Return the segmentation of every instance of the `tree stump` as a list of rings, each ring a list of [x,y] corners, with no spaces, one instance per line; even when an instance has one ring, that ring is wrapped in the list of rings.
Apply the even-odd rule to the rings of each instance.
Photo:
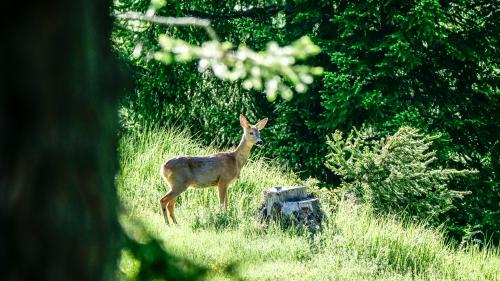
[[[319,200],[311,194],[307,194],[306,187],[302,186],[295,186],[291,187],[274,187],[263,192],[264,198],[263,203],[259,211],[259,218],[261,222],[267,223],[271,220],[284,222],[284,226],[295,225],[302,225],[313,231],[319,229],[323,216]]]

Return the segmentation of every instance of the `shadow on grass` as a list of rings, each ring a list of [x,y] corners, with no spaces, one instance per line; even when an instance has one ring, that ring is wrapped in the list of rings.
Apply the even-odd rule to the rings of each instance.
[[[140,222],[129,220],[124,227],[125,234],[121,257],[119,262],[117,276],[119,280],[147,280],[175,280],[179,281],[184,280],[205,280],[212,274],[227,276],[230,280],[244,280],[239,276],[237,263],[231,262],[214,264],[208,267],[199,265],[188,259],[170,254],[165,247],[164,241],[154,238]]]

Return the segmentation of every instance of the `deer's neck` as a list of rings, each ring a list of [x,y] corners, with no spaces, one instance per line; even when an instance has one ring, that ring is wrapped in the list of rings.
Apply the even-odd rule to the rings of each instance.
[[[239,144],[235,150],[234,153],[239,167],[243,166],[250,155],[251,150],[253,146],[254,145],[246,141],[246,140],[243,135],[242,138]]]

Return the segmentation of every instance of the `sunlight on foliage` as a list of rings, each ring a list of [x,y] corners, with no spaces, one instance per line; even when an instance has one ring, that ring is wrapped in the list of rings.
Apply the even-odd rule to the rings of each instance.
[[[154,58],[166,64],[177,62],[185,62],[199,59],[198,70],[204,72],[211,69],[215,76],[223,80],[233,81],[242,80],[242,85],[246,90],[254,89],[258,91],[265,90],[268,101],[274,101],[279,93],[284,100],[289,100],[294,96],[290,87],[293,86],[296,92],[301,93],[307,91],[307,86],[313,82],[313,76],[322,74],[322,68],[295,64],[297,60],[303,60],[320,52],[319,48],[311,41],[309,37],[305,36],[294,42],[289,46],[281,47],[275,42],[268,43],[264,51],[256,52],[244,46],[240,46],[235,51],[233,45],[228,42],[208,41],[199,46],[192,45],[182,40],[172,38],[162,34],[158,38],[162,50],[155,53]]]
[[[436,151],[430,150],[434,140],[440,137],[439,135],[430,136],[420,133],[418,129],[407,127],[401,127],[394,135],[381,139],[375,139],[373,131],[368,128],[364,128],[360,130],[353,129],[345,139],[338,130],[326,141],[331,150],[327,157],[326,166],[339,175],[343,177],[341,188],[345,191],[353,193],[364,202],[378,211],[384,211],[403,214],[410,217],[436,222],[441,215],[453,207],[453,199],[461,198],[467,193],[450,190],[447,184],[453,177],[470,175],[478,172],[473,170],[459,170],[437,167],[433,165],[436,160]]]
[[[199,46],[191,44],[183,40],[163,34],[159,35],[158,40],[161,49],[154,53],[153,58],[163,63],[168,64],[198,60],[198,71],[202,73],[210,69],[216,77],[224,81],[241,81],[243,87],[247,90],[265,91],[267,99],[271,101],[275,101],[279,93],[284,100],[290,101],[293,97],[293,90],[298,93],[306,92],[309,84],[313,82],[313,76],[320,76],[323,72],[323,68],[296,64],[297,62],[316,55],[320,52],[320,48],[312,42],[308,36],[304,36],[287,46],[281,47],[274,41],[269,42],[265,50],[257,52],[243,45],[236,47],[230,42],[219,42],[218,37],[212,29],[208,20],[193,18],[176,18],[187,20],[180,25],[204,27],[212,40],[204,42]],[[164,18],[155,16],[156,11],[166,5],[165,0],[153,0],[147,12],[143,14],[133,12],[117,15],[118,19],[126,19],[131,29],[140,32],[141,24],[138,20],[148,21],[159,24],[176,25],[176,23],[166,23],[161,21],[175,20],[175,18]],[[139,41],[134,49],[132,56],[137,59],[141,56],[143,47]],[[142,24],[144,29],[149,24]]]

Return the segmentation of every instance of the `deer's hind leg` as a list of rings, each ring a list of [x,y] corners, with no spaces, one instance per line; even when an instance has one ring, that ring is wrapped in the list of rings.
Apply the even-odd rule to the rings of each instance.
[[[166,180],[169,187],[170,187],[170,191],[164,196],[160,199],[160,203],[163,216],[166,224],[168,224],[167,209],[170,216],[174,224],[177,224],[174,213],[174,206],[178,195],[187,189],[188,185],[184,183],[175,183],[172,178],[173,177],[168,177]]]
[[[168,224],[167,212],[167,208],[170,216],[174,224],[177,224],[174,213],[174,205],[179,194],[187,188],[185,188],[181,191],[180,191],[173,188],[167,193],[167,194],[160,199],[160,203],[162,212],[164,217],[165,223]]]
[[[174,224],[177,224],[177,222],[175,218],[174,211],[174,206],[176,202],[177,198],[177,196],[175,196],[174,198],[167,203],[167,208],[170,216]]]

